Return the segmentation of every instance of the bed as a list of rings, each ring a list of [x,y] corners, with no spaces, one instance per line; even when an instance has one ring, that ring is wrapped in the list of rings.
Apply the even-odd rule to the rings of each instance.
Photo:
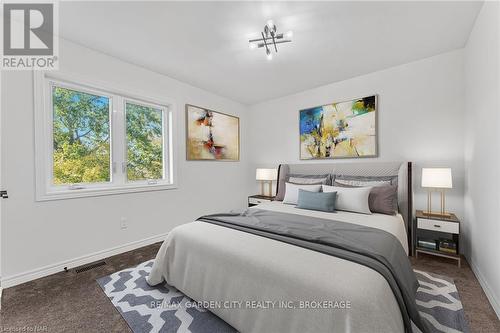
[[[300,209],[292,205],[288,205],[277,201],[260,203],[258,206],[253,208],[299,215],[311,216],[324,219],[328,219],[361,225],[373,227],[384,230],[394,235],[400,242],[404,249],[407,255],[409,252],[408,241],[406,227],[403,217],[400,213],[393,215],[378,214],[366,215],[343,211],[338,211],[334,214],[326,212]]]
[[[299,246],[295,244],[217,224],[197,221],[178,226],[170,232],[159,251],[147,280],[151,286],[165,281],[195,300],[210,305],[208,309],[241,332],[400,332],[419,331],[413,320],[410,327],[405,313],[401,309],[401,300],[394,291],[394,285],[385,275],[369,266],[337,256]],[[279,202],[261,204],[250,209],[248,213],[252,218],[259,213],[268,216],[275,214],[297,220],[326,221],[330,220],[357,228],[369,227],[395,239],[400,249],[397,255],[407,261],[411,215],[411,163],[361,163],[280,165],[278,188],[293,174],[320,174],[326,171],[335,175],[397,177],[399,214],[393,216],[380,214],[365,215],[346,212],[329,213],[299,209]]]

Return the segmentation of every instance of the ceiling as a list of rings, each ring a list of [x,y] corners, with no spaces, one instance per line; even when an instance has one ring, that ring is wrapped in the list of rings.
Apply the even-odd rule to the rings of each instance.
[[[112,2],[60,2],[60,33],[62,37],[126,61],[166,75],[245,104],[253,104],[431,56],[465,46],[482,2],[184,2]],[[249,50],[248,39],[259,33],[270,18],[274,20],[279,31],[293,30],[293,42],[279,46],[278,53],[271,61],[267,60],[263,49]]]

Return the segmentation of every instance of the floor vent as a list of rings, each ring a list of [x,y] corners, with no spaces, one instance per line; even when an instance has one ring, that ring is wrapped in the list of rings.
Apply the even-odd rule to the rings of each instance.
[[[82,267],[75,268],[75,272],[77,273],[81,273],[98,267],[106,265],[106,262],[104,261],[99,261],[101,262],[97,262],[84,266],[80,266]]]

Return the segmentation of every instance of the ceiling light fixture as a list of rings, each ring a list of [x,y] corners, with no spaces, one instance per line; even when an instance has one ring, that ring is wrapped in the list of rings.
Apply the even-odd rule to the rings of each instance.
[[[282,33],[277,33],[277,29],[275,24],[272,20],[268,20],[264,27],[264,31],[260,33],[263,38],[251,39],[249,41],[249,48],[252,49],[261,48],[265,48],[266,52],[267,59],[271,60],[273,56],[272,53],[272,48],[274,48],[275,52],[278,53],[277,44],[287,43],[290,42],[293,35],[293,31],[289,31],[284,34]]]

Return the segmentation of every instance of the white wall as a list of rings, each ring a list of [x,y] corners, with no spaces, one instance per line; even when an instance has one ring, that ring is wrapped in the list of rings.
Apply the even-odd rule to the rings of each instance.
[[[35,202],[34,173],[34,129],[33,90],[32,73],[26,71],[2,72],[2,129],[2,187],[9,190],[9,199],[3,201],[2,218],[2,279],[7,281],[17,275],[62,262],[164,233],[179,224],[188,222],[203,214],[241,208],[246,204],[246,192],[241,190],[246,181],[242,177],[246,172],[247,158],[246,123],[245,106],[161,75],[61,40],[60,51],[60,69],[103,82],[109,86],[128,91],[149,91],[151,96],[164,96],[176,103],[178,135],[177,140],[179,189],[173,190],[44,202]],[[188,162],[185,158],[185,124],[184,103],[191,103],[241,117],[241,162]],[[120,217],[128,218],[128,230],[120,230]]]
[[[466,212],[466,222],[465,229],[467,252],[468,259],[497,313],[500,318],[500,250],[499,246],[500,228],[500,182],[499,178],[500,162],[500,115],[500,86],[499,79],[500,35],[499,31],[500,7],[498,2],[486,2],[477,18],[465,50],[466,124],[465,156],[466,178],[465,194]]]
[[[300,109],[378,93],[378,113],[379,156],[376,160],[394,161],[403,160],[415,162],[416,209],[426,208],[426,192],[419,188],[421,166],[448,166],[453,168],[454,188],[447,196],[449,210],[456,212],[458,216],[463,217],[463,197],[464,119],[463,54],[462,49],[430,58],[313,89],[253,106],[249,113],[249,156],[252,163],[249,173],[256,167],[262,165],[276,165],[281,162],[298,163],[322,163],[315,161],[299,161],[299,134],[298,113]],[[375,159],[360,159],[359,161],[372,161]]]

